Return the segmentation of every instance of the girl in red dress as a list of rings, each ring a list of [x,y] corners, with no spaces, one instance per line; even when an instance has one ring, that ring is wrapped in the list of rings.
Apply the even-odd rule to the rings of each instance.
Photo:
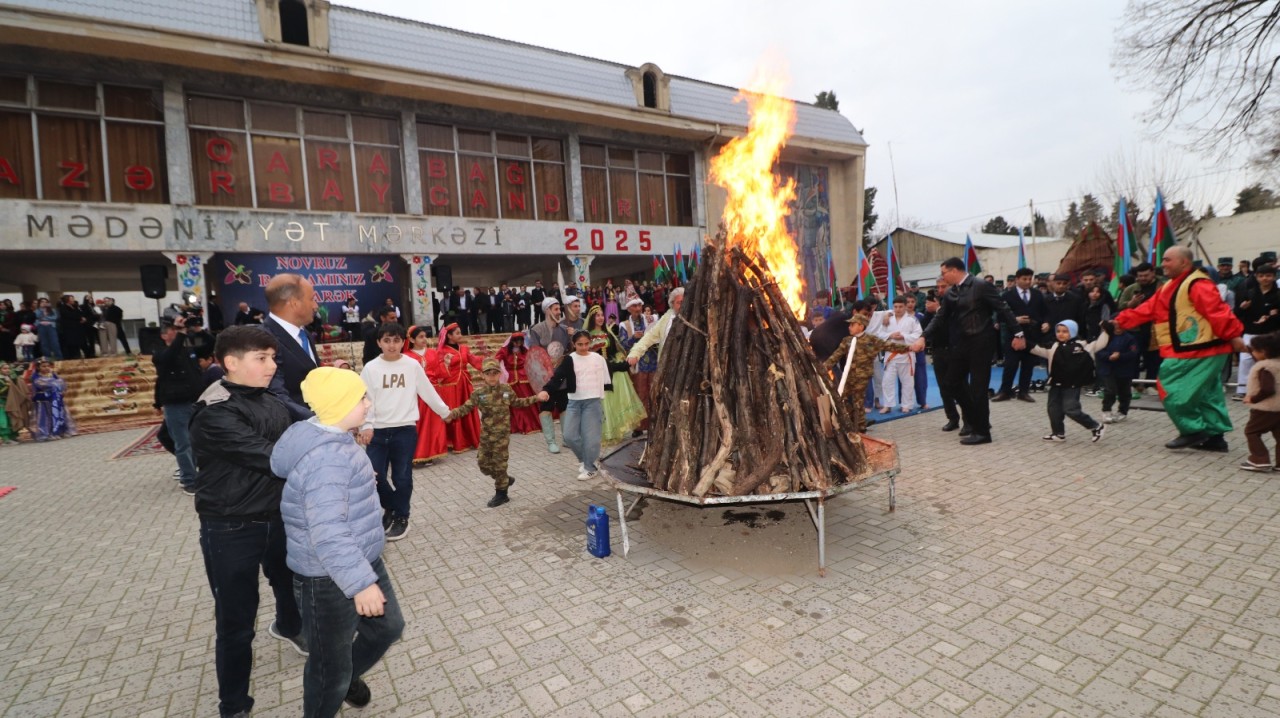
[[[435,459],[448,454],[446,440],[446,425],[419,397],[419,419],[417,425],[418,438],[413,461],[415,465],[431,465]],[[408,334],[407,347],[403,352],[404,356],[419,362],[430,379],[429,361],[434,352],[430,347],[431,339],[423,327],[411,327]]]
[[[527,351],[524,346],[525,337],[523,333],[513,333],[496,353],[495,357],[502,369],[501,380],[512,387],[516,396],[520,398],[533,396],[537,393],[532,389],[527,372]],[[536,433],[541,430],[538,405],[517,408],[513,405],[511,409],[511,432],[522,434]]]
[[[440,396],[451,409],[459,407],[466,402],[473,392],[471,377],[467,370],[467,364],[480,370],[482,363],[480,358],[471,354],[468,346],[460,344],[462,334],[457,323],[452,323],[442,330],[437,348],[428,359],[428,375]],[[465,417],[445,425],[445,434],[448,445],[455,452],[466,451],[479,446],[480,430],[480,418],[475,411]]]

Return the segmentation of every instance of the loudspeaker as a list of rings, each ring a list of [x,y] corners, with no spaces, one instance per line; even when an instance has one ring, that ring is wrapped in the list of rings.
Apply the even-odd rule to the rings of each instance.
[[[433,265],[433,272],[436,279],[437,289],[443,293],[448,294],[453,288],[451,267],[448,265]]]
[[[139,265],[143,293],[146,297],[154,299],[164,298],[167,293],[168,265]]]

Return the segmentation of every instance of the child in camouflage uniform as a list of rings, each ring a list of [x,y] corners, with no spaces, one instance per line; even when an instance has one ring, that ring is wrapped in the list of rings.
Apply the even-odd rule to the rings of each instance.
[[[545,391],[529,397],[519,398],[512,387],[500,381],[501,368],[495,359],[490,358],[483,362],[482,369],[484,384],[476,389],[466,402],[449,413],[445,420],[450,422],[465,416],[478,407],[481,413],[481,436],[477,460],[481,472],[493,478],[495,485],[495,494],[486,506],[493,508],[508,502],[508,488],[515,481],[507,475],[511,409],[529,406],[550,400]]]
[[[854,421],[856,430],[861,433],[867,430],[864,400],[868,383],[873,375],[877,355],[884,352],[907,354],[911,349],[908,345],[890,342],[865,332],[868,318],[856,312],[848,321],[849,336],[845,337],[839,346],[824,362],[824,368],[830,371],[846,359],[852,341],[856,338],[857,342],[848,377],[842,396]],[[834,382],[838,389],[839,375],[835,375]]]

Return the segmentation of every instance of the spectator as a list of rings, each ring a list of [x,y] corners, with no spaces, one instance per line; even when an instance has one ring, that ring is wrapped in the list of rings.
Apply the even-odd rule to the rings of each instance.
[[[1244,326],[1245,332],[1243,339],[1246,344],[1250,344],[1254,337],[1280,330],[1280,290],[1276,285],[1276,270],[1274,265],[1266,264],[1258,267],[1253,274],[1256,284],[1252,289],[1243,290],[1240,300],[1235,309],[1235,313]],[[1254,360],[1251,352],[1240,353],[1237,391],[1233,394],[1233,400],[1240,401],[1244,399],[1251,370]]]
[[[1044,296],[1032,288],[1034,271],[1028,268],[1021,268],[1015,273],[1014,286],[1006,289],[1002,296],[1013,312],[1018,322],[1017,327],[1023,330],[1030,344],[1038,344],[1048,328],[1046,321],[1046,308]],[[1016,396],[1021,401],[1033,402],[1029,392],[1036,360],[1028,348],[1018,351],[1009,347],[1005,352],[1000,389],[991,400],[997,402],[1014,398],[1013,383],[1015,376],[1019,379]],[[1015,329],[1011,327],[1007,329],[1007,338],[1011,339]],[[1006,336],[1002,334],[1002,341],[1006,340]]]
[[[84,318],[72,295],[63,295],[56,309],[57,317],[57,331],[61,346],[61,354],[63,359],[78,359],[82,358],[84,347]]]
[[[117,341],[123,344],[126,355],[132,354],[126,333],[123,327],[123,312],[112,297],[105,297],[103,301],[102,316],[107,339],[106,344],[103,348],[103,353],[107,355],[115,355],[118,351]]]
[[[81,322],[82,342],[81,348],[86,358],[93,358],[97,355],[98,337],[98,328],[101,318],[96,308],[95,303],[91,295],[85,294],[79,307],[82,318]]]
[[[264,315],[262,311],[252,307],[246,302],[242,302],[238,305],[238,309],[235,321],[235,325],[239,326],[248,325],[259,325],[263,323]]]
[[[265,293],[269,309],[269,316],[263,323],[263,328],[275,337],[279,348],[276,358],[277,369],[271,378],[270,391],[286,403],[294,420],[306,420],[312,413],[303,400],[300,385],[308,373],[320,364],[314,348],[314,339],[305,327],[313,321],[317,307],[313,284],[298,274],[282,273],[276,275],[266,284]]]
[[[1104,388],[1103,401],[1104,423],[1116,423],[1126,420],[1131,403],[1132,380],[1137,376],[1139,352],[1138,342],[1133,334],[1115,326],[1115,333],[1111,338],[1106,347],[1097,353],[1097,375],[1102,380]],[[1112,409],[1118,400],[1119,411],[1112,414]]]
[[[17,360],[17,351],[14,346],[14,342],[20,332],[21,324],[18,319],[17,313],[9,299],[0,300],[0,361],[11,362]]]
[[[156,369],[155,401],[163,413],[165,426],[174,444],[174,454],[178,462],[180,486],[189,495],[194,495],[197,470],[189,429],[196,402],[205,388],[194,350],[187,342],[185,319],[180,316],[172,322],[162,326],[160,335],[165,346],[153,354],[152,361]]]
[[[1277,451],[1280,452],[1280,394],[1277,390],[1277,382],[1280,378],[1280,334],[1271,333],[1254,337],[1249,347],[1254,359],[1254,364],[1247,378],[1247,395],[1243,401],[1250,406],[1250,416],[1244,431],[1250,454],[1240,466],[1244,470],[1264,472],[1272,471],[1274,466],[1270,454],[1262,440],[1263,434],[1270,433],[1277,442]]]

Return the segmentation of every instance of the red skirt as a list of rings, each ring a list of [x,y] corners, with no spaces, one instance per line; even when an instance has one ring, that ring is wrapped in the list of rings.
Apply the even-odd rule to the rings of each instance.
[[[418,438],[414,458],[415,462],[431,460],[444,456],[448,453],[446,433],[446,425],[443,420],[420,399],[418,399],[420,417],[417,423]]]
[[[449,448],[455,452],[462,452],[478,447],[481,433],[480,417],[476,411],[472,411],[467,416],[444,425],[444,434]],[[437,393],[450,409],[457,408],[464,404],[474,391],[469,380],[464,380],[454,384],[436,385]]]
[[[517,408],[513,406],[511,410],[511,433],[528,434],[541,431],[538,403],[530,406]],[[527,379],[511,385],[517,398],[530,397],[536,395]]]

